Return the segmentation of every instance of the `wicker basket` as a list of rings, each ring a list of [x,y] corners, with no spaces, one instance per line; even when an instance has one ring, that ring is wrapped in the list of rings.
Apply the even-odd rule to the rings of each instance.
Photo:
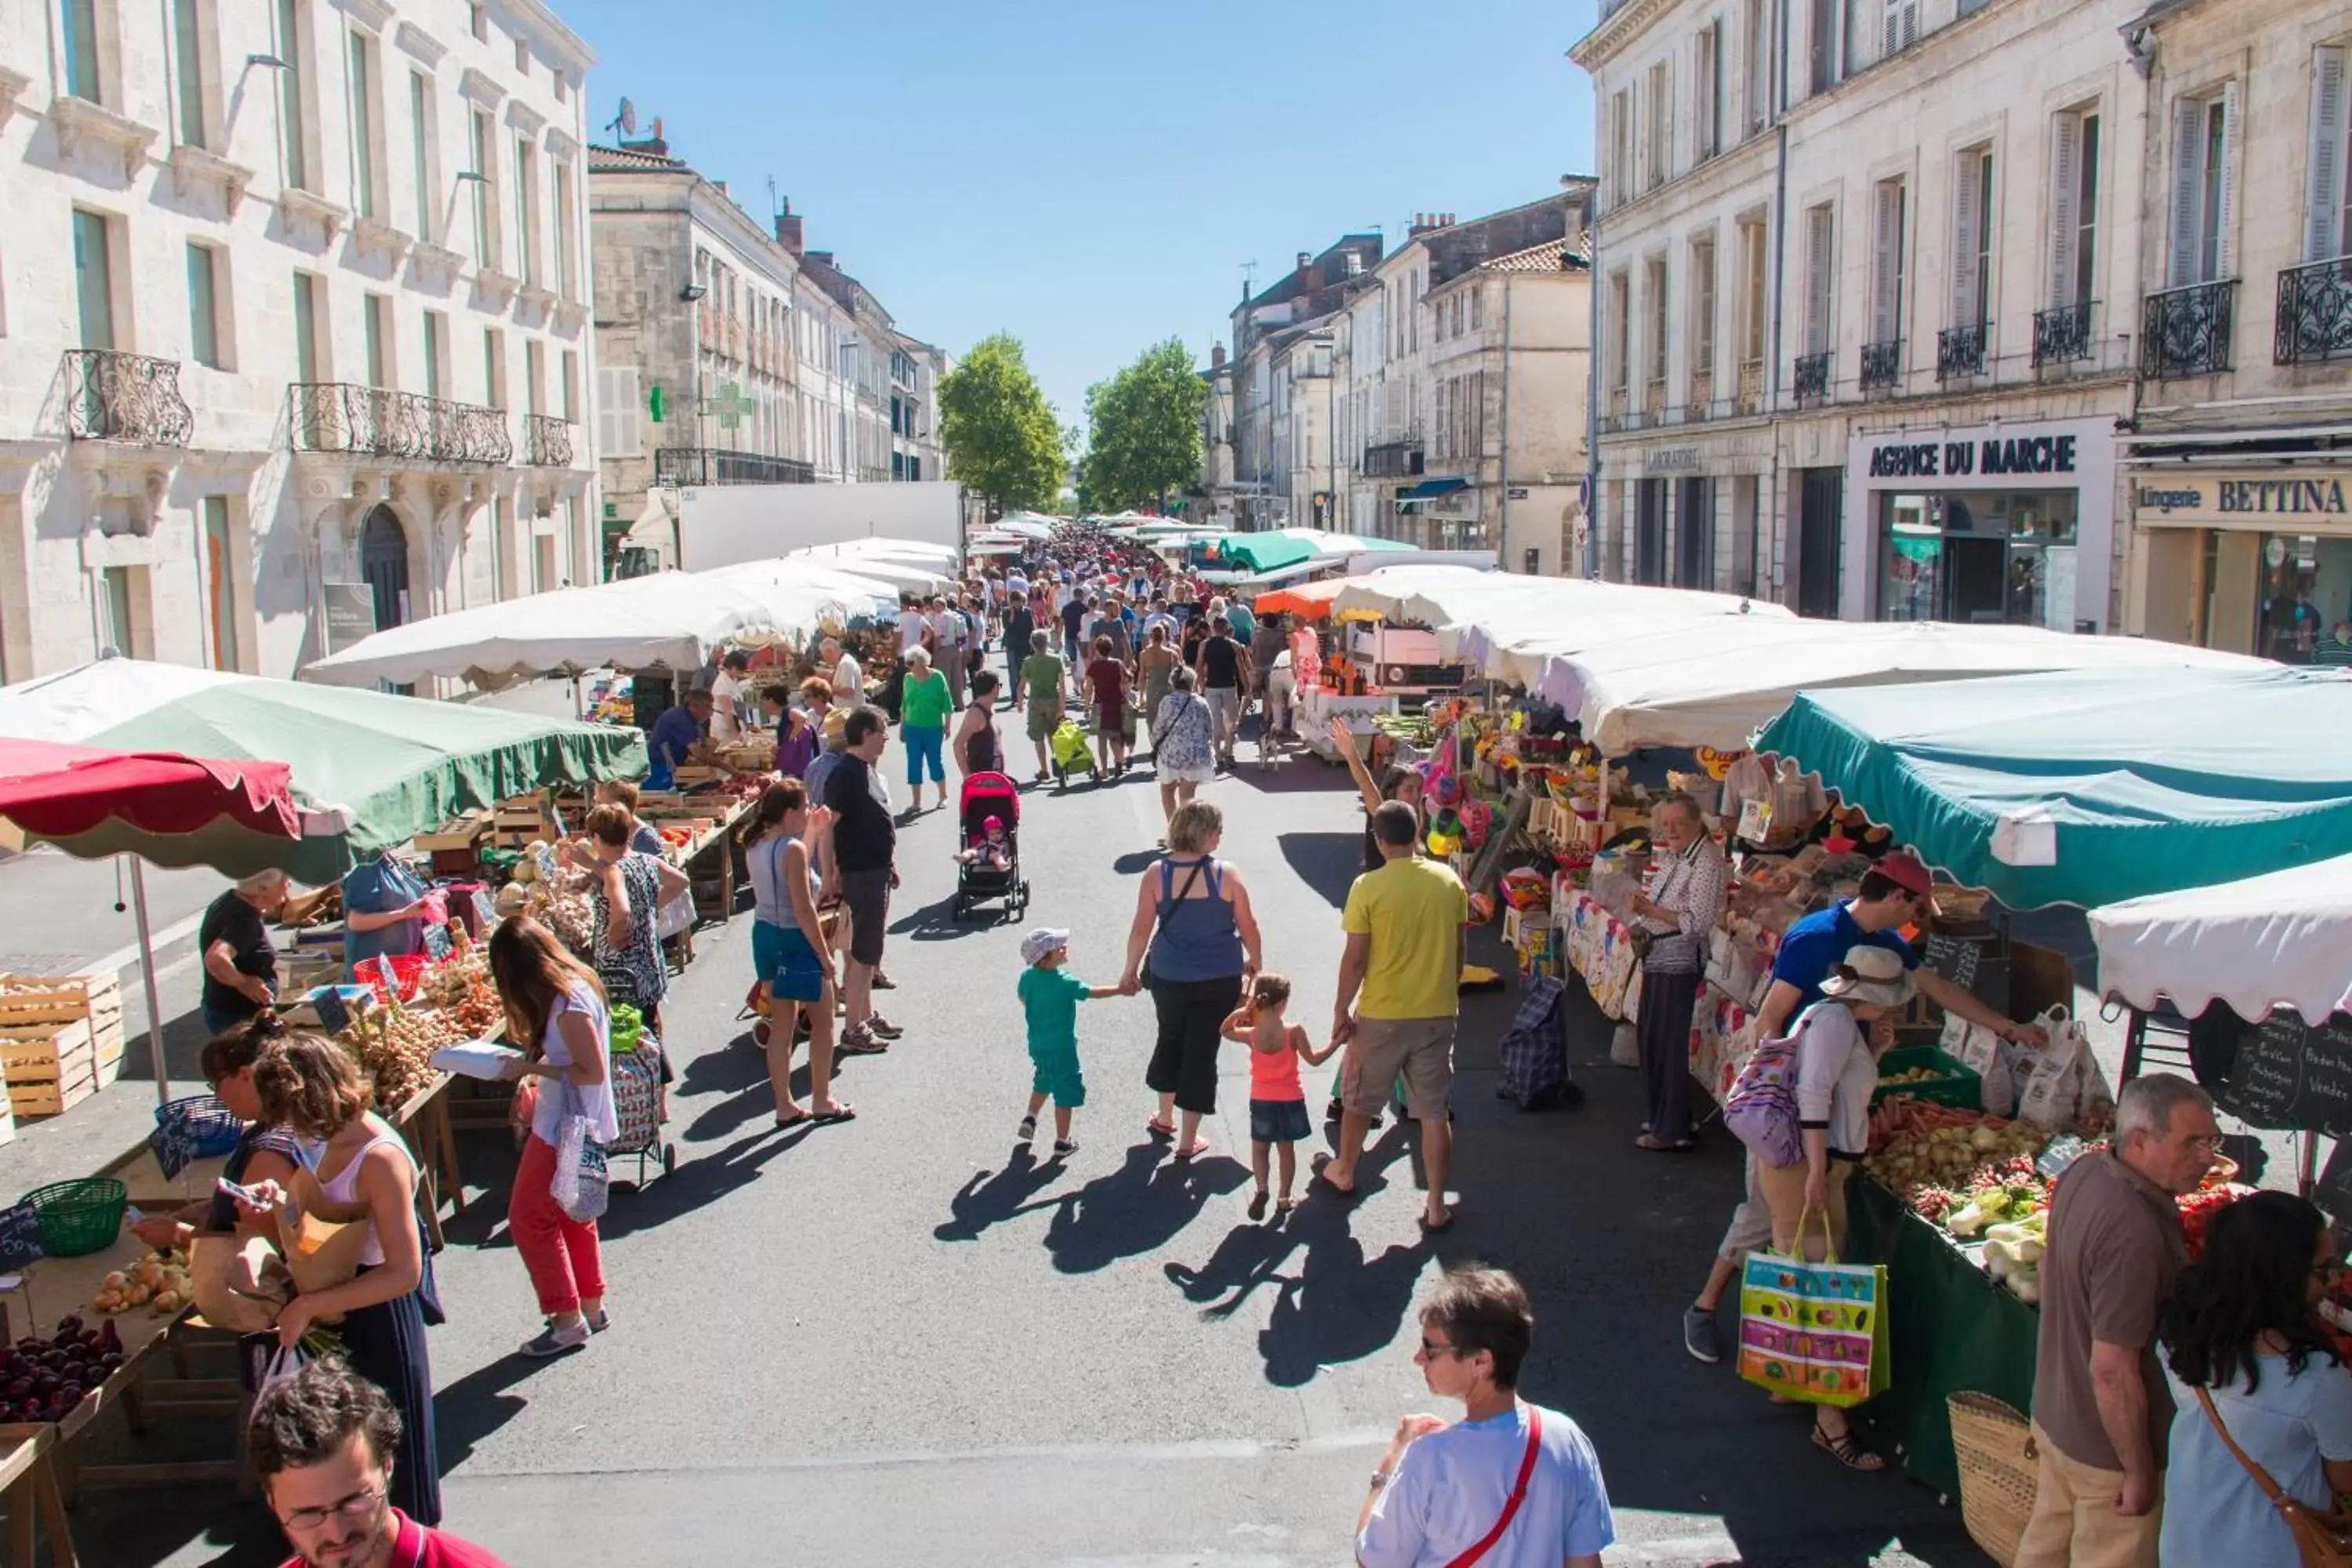
[[[1986,1394],[1962,1391],[1948,1396],[1951,1432],[1958,1468],[1962,1518],[1971,1538],[2001,1568],[2011,1568],[2033,1506],[2038,1475],[2027,1418],[2010,1405]]]
[[[46,1255],[59,1258],[83,1256],[101,1251],[116,1240],[127,1206],[128,1188],[122,1181],[100,1176],[56,1183],[33,1190],[21,1201],[34,1212]]]

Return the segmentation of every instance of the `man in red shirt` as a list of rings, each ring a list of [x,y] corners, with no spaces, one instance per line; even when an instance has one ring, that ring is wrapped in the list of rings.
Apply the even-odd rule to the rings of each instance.
[[[507,1568],[499,1559],[479,1547],[413,1521],[388,1503],[391,1471],[401,1420],[382,1390],[339,1363],[315,1363],[262,1392],[252,1413],[247,1439],[265,1498],[298,1552],[282,1568]]]

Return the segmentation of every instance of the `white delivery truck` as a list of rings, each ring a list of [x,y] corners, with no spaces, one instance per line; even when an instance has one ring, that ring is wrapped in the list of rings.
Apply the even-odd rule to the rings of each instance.
[[[961,548],[966,535],[967,501],[962,486],[950,480],[888,483],[734,485],[682,488],[663,492],[671,520],[668,529],[643,524],[632,531],[624,548],[618,574],[630,577],[669,568],[701,571],[782,555],[801,548],[875,537],[911,539]]]

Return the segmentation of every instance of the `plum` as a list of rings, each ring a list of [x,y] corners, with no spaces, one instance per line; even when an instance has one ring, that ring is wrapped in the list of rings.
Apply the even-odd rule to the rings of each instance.
[[[69,1358],[62,1348],[52,1348],[40,1358],[42,1364],[51,1372],[61,1372],[68,1362]]]
[[[68,1382],[62,1385],[58,1393],[57,1398],[69,1406],[79,1403],[84,1395],[84,1387],[79,1382]]]
[[[59,1320],[59,1331],[78,1336],[84,1329],[84,1321],[79,1314],[68,1314]]]
[[[122,1345],[115,1321],[110,1318],[101,1322],[99,1331],[99,1348],[104,1352],[121,1352]]]
[[[124,1357],[120,1352],[108,1352],[101,1356],[99,1364],[103,1373],[110,1374],[120,1368],[123,1364]]]

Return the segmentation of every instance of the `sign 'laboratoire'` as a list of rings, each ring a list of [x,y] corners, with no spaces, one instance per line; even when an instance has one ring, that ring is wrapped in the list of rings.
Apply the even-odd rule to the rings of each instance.
[[[2070,434],[1992,437],[1976,440],[1902,440],[1874,445],[1870,453],[1868,471],[1872,478],[1969,479],[1981,476],[2075,475],[2077,459],[2077,438]]]
[[[2142,523],[2245,529],[2276,532],[2352,533],[2352,469],[2290,469],[2286,470],[2162,473],[2137,479],[2131,487],[2135,512]]]

